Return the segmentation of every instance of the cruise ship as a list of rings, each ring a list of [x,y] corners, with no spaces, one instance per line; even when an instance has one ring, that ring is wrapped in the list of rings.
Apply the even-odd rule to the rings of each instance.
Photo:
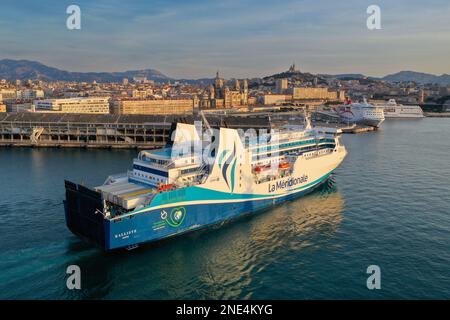
[[[354,103],[348,99],[344,104],[339,106],[334,109],[337,114],[343,121],[366,125],[371,126],[378,128],[382,123],[385,119],[383,108],[375,106],[369,103],[365,100],[361,103]]]
[[[102,186],[90,187],[65,180],[66,198],[64,202],[67,227],[76,235],[106,250],[123,248],[132,249],[143,243],[164,239],[211,226],[247,214],[251,214],[308,193],[326,181],[347,155],[345,147],[340,143],[340,129],[313,128],[306,116],[305,125],[288,125],[279,130],[255,136],[246,134],[242,135],[240,131],[228,128],[215,129],[214,139],[200,139],[203,130],[192,124],[177,123],[171,145],[161,149],[141,151],[133,161],[132,169],[125,173],[109,176]]]
[[[423,118],[424,116],[423,111],[420,106],[416,105],[407,105],[397,104],[396,99],[391,99],[387,102],[383,103],[376,103],[375,106],[382,108],[384,112],[385,118]]]

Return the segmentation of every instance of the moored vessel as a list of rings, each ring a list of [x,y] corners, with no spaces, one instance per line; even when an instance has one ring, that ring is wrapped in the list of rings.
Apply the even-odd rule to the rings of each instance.
[[[349,100],[347,100],[344,104],[339,106],[334,109],[337,114],[341,119],[343,121],[371,126],[378,128],[382,123],[385,119],[384,113],[382,108],[370,104],[365,100],[362,102],[355,103]]]
[[[376,103],[375,106],[383,108],[385,118],[423,118],[424,116],[423,111],[421,107],[417,105],[408,105],[398,104],[395,99],[390,99],[389,101],[382,103]]]

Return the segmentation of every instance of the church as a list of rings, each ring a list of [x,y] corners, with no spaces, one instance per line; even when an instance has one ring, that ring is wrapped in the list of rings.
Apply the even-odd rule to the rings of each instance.
[[[248,82],[245,78],[242,83],[237,79],[231,81],[231,86],[225,84],[224,79],[220,78],[218,71],[214,80],[214,81],[205,92],[201,98],[199,102],[200,108],[205,109],[211,108],[216,109],[227,109],[235,107],[244,106],[248,105]]]

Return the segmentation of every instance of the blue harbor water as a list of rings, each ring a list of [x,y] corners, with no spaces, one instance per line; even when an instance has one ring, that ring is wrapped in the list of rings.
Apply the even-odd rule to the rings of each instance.
[[[343,299],[354,298],[359,299],[450,298],[450,118],[414,120],[386,121],[379,132],[344,136],[343,141],[350,152],[327,185],[312,194],[250,217],[246,217],[221,226],[128,251],[106,253],[83,243],[65,228],[63,208],[64,178],[92,185],[102,184],[107,175],[122,172],[129,168],[136,151],[123,151],[60,149],[0,149],[0,299],[215,299]],[[82,271],[82,289],[71,291],[66,288],[66,267],[73,264],[79,265]],[[381,269],[381,290],[368,290],[366,286],[368,265],[378,265]]]

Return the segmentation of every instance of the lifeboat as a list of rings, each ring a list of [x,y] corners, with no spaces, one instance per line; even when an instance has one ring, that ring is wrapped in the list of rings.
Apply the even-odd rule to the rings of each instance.
[[[270,165],[265,165],[267,166],[259,166],[255,167],[255,172],[260,173],[266,171],[270,169]]]
[[[167,191],[172,189],[174,185],[172,184],[158,184],[158,191],[161,192]]]
[[[280,169],[288,169],[290,168],[290,164],[287,162],[282,162],[284,163],[280,163],[279,166]]]

